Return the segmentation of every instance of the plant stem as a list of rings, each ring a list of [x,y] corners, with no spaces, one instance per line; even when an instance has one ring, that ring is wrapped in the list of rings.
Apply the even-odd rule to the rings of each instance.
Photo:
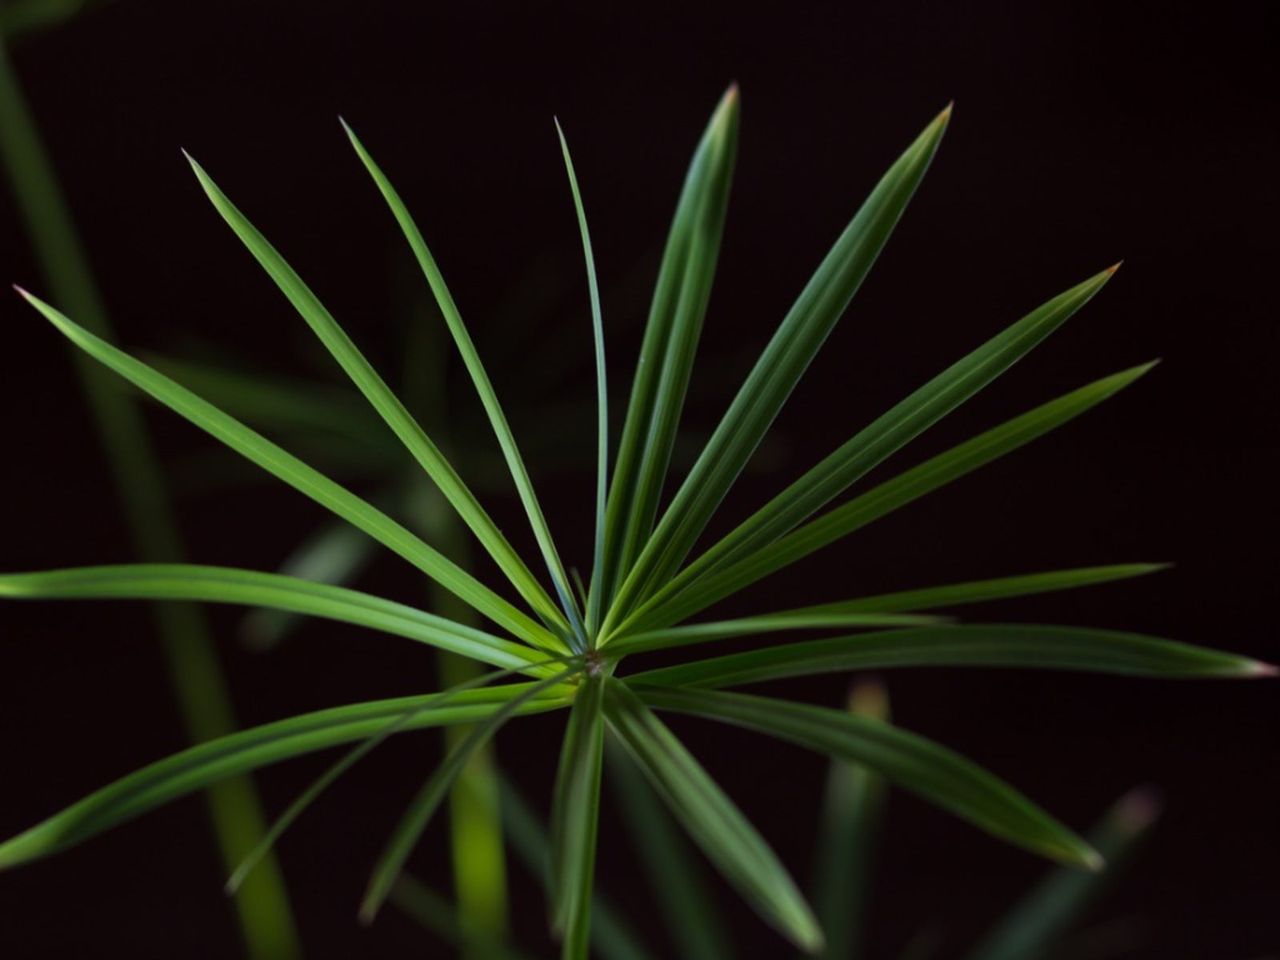
[[[462,957],[480,960],[491,957],[502,950],[507,934],[507,876],[499,789],[491,744],[478,751],[455,781],[448,798],[452,861],[458,926],[461,933]],[[455,515],[438,490],[423,483],[420,500],[411,511],[428,541],[465,568],[469,565],[468,542]],[[437,656],[442,689],[469,680],[484,669],[472,660],[441,651]],[[430,606],[435,613],[461,623],[475,623],[473,610],[434,582],[429,583]],[[451,726],[444,729],[446,748],[451,749],[470,734],[471,726]]]
[[[88,329],[109,339],[111,328],[68,209],[0,35],[0,154],[44,278],[62,308]],[[184,553],[161,469],[136,404],[107,371],[79,351],[72,351],[74,365],[100,439],[137,555],[144,562],[181,562]],[[154,617],[187,736],[195,743],[231,733],[236,727],[226,684],[205,618],[195,605],[153,604]],[[274,858],[266,858],[236,896],[235,904],[248,954],[257,960],[297,957],[300,949],[282,876]],[[224,864],[229,871],[256,846],[266,826],[252,781],[243,777],[224,781],[207,791],[211,817]]]

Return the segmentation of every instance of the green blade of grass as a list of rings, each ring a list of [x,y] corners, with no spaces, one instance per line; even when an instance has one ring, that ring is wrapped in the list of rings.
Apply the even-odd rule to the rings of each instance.
[[[674,575],[830,332],[847,307],[887,241],[926,170],[943,136],[950,114],[950,106],[928,126],[882,178],[819,267],[768,344],[622,584],[614,603],[615,622]]]
[[[559,639],[456,565],[391,518],[175,382],[89,332],[35,296],[19,289],[20,293],[70,341],[110,369],[237,452],[368,534],[489,618],[522,639],[556,653],[568,652]]]
[[[433,815],[447,795],[452,784],[475,753],[487,743],[524,705],[580,672],[582,668],[575,666],[530,686],[479,723],[464,740],[450,750],[441,764],[427,780],[411,802],[397,825],[372,872],[367,889],[360,906],[359,916],[363,923],[371,923],[385,900],[409,855]]]
[[[1077,588],[1145,575],[1168,569],[1171,563],[1129,563],[1049,571],[915,589],[803,607],[781,612],[776,615],[803,617],[863,613],[895,613],[943,608]]]
[[[440,709],[466,691],[480,688],[513,675],[517,670],[505,669],[480,674],[440,692],[434,699],[410,708],[345,754],[306,788],[274,822],[255,849],[239,864],[226,883],[225,890],[233,894],[291,824],[328,788],[363,758],[426,711]],[[538,666],[543,667],[564,663],[568,658],[562,657],[539,661]],[[519,699],[511,701],[519,706]]]
[[[341,586],[353,580],[365,569],[376,553],[376,543],[359,530],[341,521],[325,523],[300,543],[279,568],[279,574],[313,582]],[[276,609],[256,609],[245,616],[239,626],[239,632],[247,646],[260,651],[273,649],[283,641],[301,618],[298,614]]]
[[[863,766],[832,758],[826,782],[815,859],[814,905],[828,942],[822,957],[832,960],[855,960],[864,953],[864,919],[867,914],[871,883],[871,863],[880,832],[886,789],[884,779]],[[883,686],[875,680],[861,680],[851,690],[847,709],[852,714],[881,722],[889,720],[888,696]]]
[[[594,647],[600,617],[604,546],[606,500],[608,487],[608,458],[609,448],[608,425],[608,396],[602,313],[593,251],[583,202],[566,137],[557,119],[556,125],[581,234],[588,284],[591,309],[597,386],[597,479],[595,529],[591,583],[586,602],[586,629],[588,646]],[[583,949],[587,946],[584,934]],[[589,906],[589,901],[584,901],[584,906]]]
[[[550,861],[550,911],[552,928],[563,940],[562,960],[587,960],[589,946],[590,910],[594,876],[599,809],[604,724],[602,708],[605,678],[587,676],[580,685],[567,726],[559,762],[552,802]]]
[[[835,628],[908,627],[946,622],[944,618],[927,615],[887,613],[845,613],[841,611],[812,613],[796,611],[671,627],[629,636],[608,644],[609,655],[617,657],[675,647],[682,647],[722,639],[795,630]]]
[[[184,564],[137,564],[63,569],[36,573],[0,574],[0,597],[17,598],[147,599],[196,601],[257,606],[349,623],[414,640],[504,668],[527,669],[541,657],[531,648],[411,607],[362,592],[282,575],[230,568]]]
[[[606,749],[611,781],[616,783],[614,794],[619,801],[633,849],[648,878],[649,887],[657,901],[680,957],[701,960],[727,960],[731,957],[732,941],[715,906],[701,869],[650,785],[632,760],[613,738]]]
[[[779,678],[868,669],[916,666],[990,667],[1067,670],[1163,678],[1254,677],[1274,675],[1275,668],[1248,657],[1132,633],[1089,628],[1027,624],[968,624],[915,628],[851,635],[770,647],[681,664],[636,675],[630,680],[679,687],[720,687],[762,682]]]
[[[1057,941],[1083,912],[1116,877],[1116,868],[1129,858],[1159,814],[1159,802],[1150,790],[1138,789],[1127,794],[1114,805],[1090,834],[1090,841],[1106,858],[1110,868],[1102,875],[1094,875],[1063,869],[1055,870],[1032,889],[982,940],[968,956],[970,960],[1035,960],[1050,954]]]
[[[303,714],[207,741],[144,767],[104,787],[22,833],[0,843],[0,871],[59,852],[163,804],[220,781],[260,767],[374,735],[392,719],[439,696],[434,694],[365,702]],[[454,698],[453,704],[416,716],[404,730],[482,721],[528,692],[534,683],[520,683],[469,691]],[[525,715],[566,707],[569,690],[548,689],[521,704],[517,712]]]
[[[823,945],[822,933],[807,903],[775,854],[737,807],[678,740],[625,683],[615,682],[606,688],[605,710],[609,724],[694,841],[765,920],[800,948],[813,953]]]
[[[1049,858],[1097,871],[1104,865],[1100,855],[1084,841],[1007,784],[947,748],[883,722],[830,709],[721,691],[687,690],[645,684],[634,688],[642,700],[651,707],[714,719],[756,731],[875,770],[885,778],[1006,841]]]
[[[540,880],[545,889],[550,887],[549,869],[550,845],[545,828],[513,782],[504,779],[501,790],[503,821],[517,855],[527,870]],[[590,935],[592,947],[603,960],[649,960],[650,954],[611,901],[598,888],[593,891],[592,920]]]
[[[608,497],[603,581],[606,595],[611,598],[650,535],[668,468],[714,278],[722,238],[737,151],[740,103],[737,85],[732,85],[721,99],[700,140],[690,164],[666,242],[634,378],[613,483]]]
[[[383,196],[410,246],[429,285],[488,416],[549,571],[565,613],[572,619],[575,631],[581,629],[580,617],[565,570],[556,548],[523,459],[495,391],[454,300],[433,257],[409,211],[390,182],[349,126],[341,121],[355,151]]]
[[[1070,318],[1096,294],[1118,268],[1117,264],[1049,300],[942,372],[870,424],[803,475],[681,571],[663,591],[675,592],[702,575],[715,572],[786,534],[906,444],[995,380]]]
[[[708,576],[661,600],[656,598],[619,629],[618,634],[656,629],[679,621],[834,542],[877,519],[1005,455],[1078,416],[1135,381],[1155,365],[1148,363],[1105,377],[1044,404],[956,446],[879,485],[745,557],[721,571]]]
[[[522,597],[552,628],[567,633],[569,627],[562,614],[441,451],[436,446],[316,296],[265,237],[241,213],[193,158],[187,157],[201,185],[218,212],[284,294],[357,387],[448,500]]]

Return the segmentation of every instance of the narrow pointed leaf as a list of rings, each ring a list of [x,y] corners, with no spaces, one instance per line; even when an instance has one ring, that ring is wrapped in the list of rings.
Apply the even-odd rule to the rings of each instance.
[[[819,267],[768,344],[653,533],[619,591],[614,605],[624,615],[674,575],[724,497],[875,262],[920,182],[940,142],[951,112],[949,107],[930,124],[882,178]]]
[[[962,605],[1077,588],[1145,575],[1168,569],[1172,565],[1165,563],[1130,563],[1050,571],[922,588],[804,607],[782,612],[776,616],[799,617],[865,613],[892,613],[954,607]]]
[[[664,484],[713,283],[722,238],[737,151],[740,98],[735,84],[724,94],[700,140],[690,164],[667,239],[638,361],[607,509],[604,583],[610,598],[634,562],[651,531]]]
[[[536,650],[406,605],[358,591],[282,575],[230,568],[184,564],[132,564],[126,565],[75,568],[35,573],[0,574],[0,597],[23,598],[130,598],[160,600],[180,600],[249,605],[345,622],[411,639],[498,666],[525,669],[543,658]]]
[[[501,789],[503,821],[516,853],[528,871],[542,882],[544,887],[549,887],[549,873],[550,843],[545,828],[513,782],[505,780]],[[591,936],[591,945],[603,960],[649,960],[650,954],[612,902],[597,887],[593,894]]]
[[[611,683],[606,690],[605,709],[609,724],[686,830],[721,872],[771,925],[802,949],[812,952],[822,947],[822,934],[810,909],[789,874],[760,835],[728,797],[672,733],[624,683]]]
[[[599,807],[604,724],[602,708],[605,679],[587,676],[581,683],[568,722],[560,758],[552,804],[550,860],[550,905],[552,925],[563,941],[562,956],[567,960],[586,960],[589,946],[590,910],[594,874]]]
[[[815,857],[817,863],[813,900],[828,943],[822,956],[828,960],[855,960],[864,955],[864,923],[868,910],[872,882],[870,871],[879,837],[886,791],[884,779],[864,766],[833,758],[829,766]],[[852,689],[847,709],[852,714],[883,722],[889,720],[887,691],[876,680],[863,680]]]
[[[606,748],[610,781],[617,784],[612,792],[619,802],[633,850],[645,871],[649,889],[657,901],[680,957],[702,960],[730,960],[732,940],[716,908],[702,869],[656,794],[631,758],[613,738]]]
[[[222,780],[267,765],[374,735],[396,717],[439,696],[433,694],[360,703],[308,713],[242,731],[186,749],[138,770],[93,793],[59,813],[0,844],[0,871],[61,851],[168,802]],[[470,691],[455,697],[453,703],[421,714],[406,725],[405,730],[481,721],[528,692],[535,684],[521,683]],[[521,704],[517,712],[530,715],[567,706],[566,690],[548,689]]]
[[[619,635],[676,623],[758,580],[797,561],[885,515],[1018,448],[1083,413],[1144,375],[1154,364],[1148,363],[1101,379],[1051,401],[964,442],[875,487],[722,570],[693,583],[677,594],[651,603],[620,628]]]
[[[438,449],[313,292],[269,242],[230,201],[195,160],[187,156],[198,179],[214,206],[416,461],[431,478],[527,603],[554,628],[564,630],[568,628],[562,615],[442,452]]]
[[[591,305],[597,386],[597,479],[595,532],[591,586],[585,603],[588,641],[593,646],[600,617],[604,547],[606,501],[608,486],[608,396],[602,313],[593,251],[583,202],[566,138],[557,120],[556,124],[581,234]]]
[[[719,569],[788,533],[876,466],[993,381],[1058,328],[1098,292],[1117,268],[1112,267],[1056,296],[974,350],[886,412],[802,476],[679,573],[667,589],[673,593],[699,577]]]
[[[228,446],[386,546],[481,613],[524,640],[558,653],[566,651],[559,639],[375,507],[335,483],[287,452],[162,374],[87,331],[44,302],[22,290],[22,295],[73,343],[113,371]]]
[[[449,751],[444,760],[415,796],[393,832],[373,871],[360,908],[360,919],[366,923],[372,922],[391,889],[410,853],[435,812],[447,795],[450,787],[471,759],[521,707],[578,673],[581,667],[574,667],[530,686],[479,723],[464,740]]]
[[[1037,960],[1050,954],[1060,938],[1116,877],[1116,869],[1129,858],[1159,814],[1159,802],[1150,790],[1137,789],[1122,797],[1090,834],[1090,840],[1107,860],[1109,868],[1104,874],[1091,874],[1060,868],[1042,880],[988,933],[969,955],[969,960]]]
[[[926,615],[887,613],[845,613],[841,611],[811,613],[803,611],[795,611],[671,627],[629,636],[606,645],[611,656],[620,656],[674,647],[682,647],[722,639],[798,630],[830,628],[910,627],[945,622],[945,618]]]
[[[997,837],[1050,858],[1091,869],[1101,869],[1102,859],[1089,845],[1010,786],[947,748],[883,722],[830,709],[721,691],[689,690],[638,684],[635,691],[648,706],[727,722],[797,744],[805,748],[863,765]]]
[[[1100,629],[1029,624],[969,624],[915,628],[851,635],[764,648],[687,663],[635,675],[631,680],[680,687],[720,687],[756,683],[780,678],[857,670],[915,666],[993,667],[1067,670],[1163,678],[1254,677],[1269,675],[1272,668],[1253,659],[1211,649],[1136,634]]]
[[[259,843],[238,866],[226,883],[225,888],[228,893],[233,893],[289,827],[325,790],[363,758],[426,711],[440,709],[466,691],[480,688],[510,676],[517,671],[506,669],[480,674],[442,691],[433,699],[410,708],[342,756],[306,789],[295,800],[275,821]],[[548,666],[565,662],[566,657],[539,661],[539,666]]]
[[[430,287],[484,407],[499,444],[551,576],[562,606],[570,617],[577,618],[577,610],[567,576],[535,492],[530,476],[495,391],[454,300],[433,257],[409,211],[390,182],[349,126],[343,120],[343,126],[355,151],[383,196],[409,244]]]

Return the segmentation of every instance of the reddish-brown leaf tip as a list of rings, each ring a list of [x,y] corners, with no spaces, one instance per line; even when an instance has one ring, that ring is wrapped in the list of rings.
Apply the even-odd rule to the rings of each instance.
[[[1163,805],[1160,793],[1155,787],[1143,786],[1132,790],[1121,798],[1116,805],[1114,813],[1115,820],[1129,833],[1138,833],[1148,826],[1160,815]]]
[[[1122,265],[1124,261],[1121,260],[1107,268],[1105,272],[1110,276],[1114,274]]]

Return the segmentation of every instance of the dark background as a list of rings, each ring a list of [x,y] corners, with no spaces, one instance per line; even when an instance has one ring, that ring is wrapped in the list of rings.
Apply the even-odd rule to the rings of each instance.
[[[725,506],[721,530],[890,404],[1037,303],[1123,256],[1126,266],[1088,308],[1022,364],[899,456],[880,477],[1080,383],[1159,355],[1165,363],[1139,385],[1046,439],[886,519],[754,591],[743,610],[1027,570],[1131,560],[1177,560],[1159,577],[974,610],[972,617],[1076,622],[1149,632],[1275,659],[1275,325],[1276,9],[1273,4],[685,4],[666,13],[522,12],[401,2],[192,4],[117,0],[13,50],[124,345],[182,354],[215,343],[228,363],[289,376],[331,376],[295,315],[207,205],[177,149],[189,148],[313,285],[378,365],[396,370],[412,272],[394,225],[343,139],[335,114],[351,120],[415,211],[499,384],[518,436],[559,430],[544,411],[593,400],[581,251],[550,117],[559,115],[573,144],[601,270],[616,410],[621,411],[653,273],[690,150],[725,84],[738,79],[744,99],[738,176],[686,426],[692,439],[708,430],[811,270],[883,169],[951,97],[957,112],[932,170],[882,259],[779,420],[776,438]],[[1157,784],[1167,809],[1143,854],[1095,917],[1141,918],[1144,943],[1127,956],[1247,959],[1273,955],[1279,943],[1277,687],[1270,683],[1133,681],[1072,675],[920,670],[890,677],[896,720],[988,765],[1081,829],[1130,786]],[[183,742],[144,605],[122,603],[4,606],[0,834],[8,835]],[[239,949],[201,803],[190,798],[50,860],[0,877],[0,953],[13,956],[232,956]],[[2,298],[4,443],[2,568],[27,569],[131,559],[62,339],[15,298]],[[396,814],[439,751],[432,735],[387,745],[320,802],[280,848],[311,956],[396,956],[432,948],[395,910],[364,931],[354,916],[367,871]],[[922,927],[942,932],[945,956],[958,955],[1044,865],[905,795],[892,794],[873,910],[872,955],[889,958]],[[435,681],[429,652],[364,632],[315,624],[272,655],[253,654],[236,641],[239,610],[212,609],[243,724],[360,699],[430,690]],[[802,878],[808,875],[824,761],[769,741],[679,718],[672,722]],[[274,482],[207,489],[186,482],[179,506],[193,559],[271,570],[321,518],[320,509]],[[587,559],[593,438],[585,419],[577,457],[558,467],[531,454],[544,503],[571,563]],[[544,810],[563,717],[516,723],[498,739],[501,760]],[[601,882],[657,945],[652,905],[614,814],[605,814]],[[8,191],[0,192],[0,274],[45,293]],[[148,415],[178,476],[215,443],[168,413]],[[720,887],[742,956],[784,956],[786,946]],[[324,766],[315,756],[263,771],[258,782],[276,812]],[[526,944],[547,951],[534,884],[518,873],[518,925]],[[411,601],[420,587],[397,563],[379,562],[360,585]],[[440,823],[413,859],[414,870],[448,889]],[[846,680],[833,676],[774,688],[816,702],[839,703]],[[513,497],[488,499],[519,547],[532,544]],[[454,379],[450,415],[478,424],[472,393]]]

